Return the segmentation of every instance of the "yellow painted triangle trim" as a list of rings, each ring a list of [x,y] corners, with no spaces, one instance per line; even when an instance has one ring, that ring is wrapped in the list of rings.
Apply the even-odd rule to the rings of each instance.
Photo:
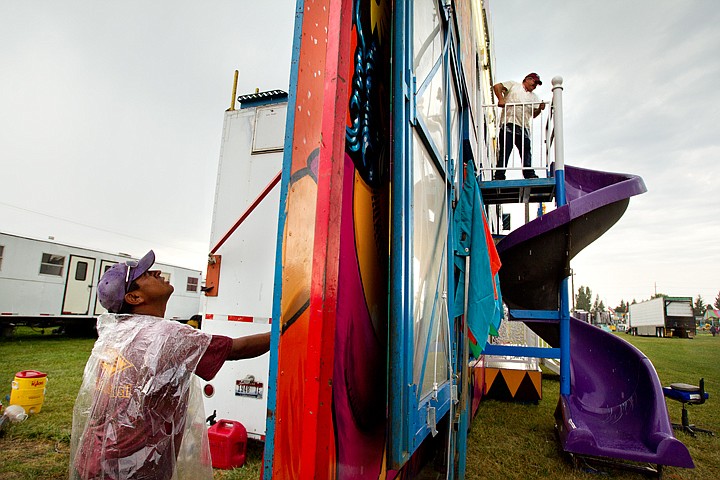
[[[541,391],[541,385],[542,375],[539,371],[537,374],[529,374],[530,379],[531,379],[540,399],[542,396]]]
[[[511,396],[514,397],[526,373],[524,370],[503,370],[502,373],[510,392]]]
[[[499,370],[495,368],[486,368],[485,373],[485,380],[484,393],[487,394],[497,375]]]

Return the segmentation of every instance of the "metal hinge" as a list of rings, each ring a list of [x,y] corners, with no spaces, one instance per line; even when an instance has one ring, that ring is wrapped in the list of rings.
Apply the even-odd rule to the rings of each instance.
[[[435,407],[431,407],[428,403],[427,408],[427,424],[430,428],[432,436],[436,436],[438,432],[436,426],[436,411]]]
[[[410,93],[409,97],[410,105],[410,120],[412,125],[417,125],[417,113],[416,106],[417,98],[416,100],[417,94],[417,83],[416,85],[417,80],[415,75],[411,75],[410,82]]]

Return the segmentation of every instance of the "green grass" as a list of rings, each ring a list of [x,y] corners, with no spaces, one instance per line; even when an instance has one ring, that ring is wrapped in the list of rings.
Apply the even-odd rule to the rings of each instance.
[[[35,369],[48,374],[47,394],[41,412],[22,423],[9,425],[0,439],[0,480],[15,479],[67,479],[72,408],[81,380],[84,366],[94,343],[92,339],[75,339],[36,332],[26,328],[18,328],[14,337],[0,339],[0,399],[9,394],[11,381],[17,371]],[[558,377],[547,373],[543,378],[543,400],[537,405],[527,405],[489,400],[482,402],[470,432],[467,463],[467,479],[590,479],[598,476],[573,467],[559,448],[555,434],[553,414],[559,393]],[[704,405],[690,407],[690,421],[720,433],[720,338],[702,334],[693,340],[630,337],[624,334],[615,334],[637,345],[653,362],[664,385],[674,382],[696,383],[702,375],[712,398]],[[720,439],[701,435],[695,438],[678,432],[677,437],[687,445],[696,464],[696,469],[665,468],[665,479],[720,479]],[[232,480],[259,479],[262,448],[260,443],[250,442],[246,467],[229,471],[215,470],[215,479]],[[646,478],[641,475],[613,470],[605,472],[609,478],[630,479]],[[668,402],[671,420],[679,423],[681,407],[678,402]]]

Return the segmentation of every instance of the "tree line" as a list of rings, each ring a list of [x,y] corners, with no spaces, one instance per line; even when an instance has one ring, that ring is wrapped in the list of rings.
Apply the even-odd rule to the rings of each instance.
[[[592,292],[590,288],[586,286],[580,286],[575,297],[575,309],[587,311],[594,315],[599,312],[603,312],[607,310],[603,302],[596,293],[594,302],[592,299]],[[693,305],[694,316],[703,316],[707,309],[712,308],[720,309],[720,291],[716,297],[714,303],[706,304],[702,296],[698,294],[695,299]],[[639,303],[634,299],[631,302],[621,299],[620,304],[613,309],[618,314],[626,314],[631,304]],[[657,293],[649,299],[668,296],[662,293]]]

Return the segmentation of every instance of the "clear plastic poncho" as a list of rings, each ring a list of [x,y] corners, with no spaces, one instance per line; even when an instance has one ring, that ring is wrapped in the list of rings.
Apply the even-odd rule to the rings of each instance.
[[[97,321],[98,338],[85,368],[83,381],[75,404],[71,438],[70,479],[207,479],[212,480],[212,469],[199,380],[194,372],[212,337],[181,323],[150,316],[103,314]]]

